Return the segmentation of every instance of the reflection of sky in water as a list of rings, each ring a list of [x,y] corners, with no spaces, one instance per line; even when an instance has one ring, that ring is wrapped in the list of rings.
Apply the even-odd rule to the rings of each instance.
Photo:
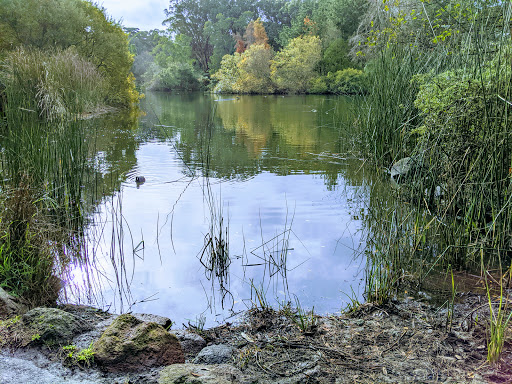
[[[234,297],[236,310],[245,309],[251,296],[249,278],[254,278],[255,285],[261,286],[263,267],[242,267],[242,259],[234,257],[243,255],[245,242],[245,262],[251,264],[261,262],[251,251],[258,255],[262,254],[261,244],[271,239],[291,226],[287,264],[290,270],[287,275],[289,292],[297,297],[304,308],[314,307],[317,313],[337,313],[348,300],[346,294],[351,296],[351,287],[361,294],[361,260],[354,260],[353,248],[358,246],[360,223],[352,219],[346,199],[351,197],[351,187],[339,186],[347,192],[328,191],[319,174],[278,176],[265,172],[243,182],[211,180],[213,193],[217,201],[221,198],[225,224],[229,219],[230,253],[233,259],[230,269],[230,290]],[[189,179],[184,178],[182,163],[170,145],[152,142],[141,145],[137,153],[137,165],[121,188],[125,238],[124,251],[129,277],[134,266],[134,273],[131,288],[132,300],[138,302],[147,298],[157,299],[136,304],[131,310],[168,316],[180,325],[188,319],[193,320],[206,309],[211,298],[211,283],[206,279],[198,256],[209,228],[209,212],[203,196],[203,179],[196,179],[187,187]],[[284,299],[282,286],[276,286],[269,280],[268,271],[263,285],[268,288],[267,296],[271,304],[276,304],[273,298]],[[131,254],[132,244],[130,231],[135,245],[144,239],[145,249],[138,254],[145,259],[136,259],[133,267]],[[108,255],[111,232],[107,223],[104,241],[96,253]],[[214,324],[216,314],[222,311],[218,302],[214,311],[205,311],[209,326]],[[135,175],[145,175],[146,183],[137,188],[134,181]],[[112,278],[114,272],[108,260],[101,265]],[[104,296],[107,302],[113,301],[114,294],[106,289]],[[99,216],[112,220],[105,206]],[[286,299],[294,302],[293,296]],[[268,244],[271,249],[275,241]]]

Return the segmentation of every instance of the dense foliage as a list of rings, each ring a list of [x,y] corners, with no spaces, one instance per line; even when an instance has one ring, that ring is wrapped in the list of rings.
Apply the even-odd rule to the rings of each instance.
[[[40,51],[42,56],[46,55],[53,56],[55,52],[70,51],[70,55],[78,55],[80,60],[89,62],[102,78],[101,83],[105,92],[99,92],[97,97],[102,97],[104,102],[126,106],[131,104],[137,100],[138,96],[134,88],[134,80],[131,70],[133,58],[128,49],[128,40],[126,35],[118,24],[107,16],[104,10],[85,0],[29,0],[25,1],[17,0],[0,0],[0,58],[7,58],[20,48],[33,52]],[[52,86],[57,88],[59,73],[48,73],[57,81]]]
[[[151,89],[172,90],[195,89],[202,85],[218,92],[257,93],[290,92],[295,93],[314,92],[312,85],[316,78],[349,68],[360,68],[349,56],[348,40],[355,32],[362,13],[367,6],[365,0],[223,0],[219,1],[203,0],[171,0],[164,23],[168,28],[167,32],[129,30],[132,45],[137,47],[134,70],[140,85]],[[180,73],[175,74],[180,80],[164,84],[163,80],[168,77],[170,61],[173,68],[181,68]],[[352,92],[363,83],[358,80],[349,87]],[[236,78],[229,78],[237,61]],[[291,84],[290,80],[296,75],[301,84]],[[321,92],[331,92],[329,87]],[[314,48],[308,43],[314,40]],[[310,56],[300,58],[303,53]],[[166,60],[161,60],[162,55],[166,56]],[[343,89],[338,86],[336,93]],[[283,63],[289,59],[292,63]]]

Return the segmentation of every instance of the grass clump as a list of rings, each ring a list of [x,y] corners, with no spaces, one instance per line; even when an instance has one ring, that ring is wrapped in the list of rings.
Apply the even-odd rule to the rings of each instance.
[[[8,120],[13,118],[12,114],[17,115],[24,113],[35,113],[42,119],[52,121],[66,117],[70,114],[76,114],[92,110],[104,102],[106,94],[105,82],[93,64],[78,55],[72,48],[50,52],[25,48],[20,48],[7,54],[0,76],[5,87],[5,101],[7,105]]]
[[[8,54],[0,71],[1,82],[4,86],[2,97],[3,101],[2,151],[0,159],[4,177],[1,183],[0,204],[2,213],[0,219],[0,283],[7,291],[24,299],[32,306],[54,304],[62,287],[68,265],[72,261],[81,262],[81,232],[84,224],[83,197],[83,187],[86,182],[88,146],[85,140],[85,123],[77,120],[78,115],[97,105],[103,96],[101,77],[91,65],[70,50],[47,53],[41,51],[18,49]]]
[[[500,279],[499,284],[500,289],[497,303],[493,301],[487,277],[488,273],[486,271],[484,275],[485,285],[489,307],[489,323],[488,332],[487,355],[487,361],[491,363],[495,363],[499,362],[505,342],[506,333],[510,320],[512,317],[512,312],[508,307],[508,298],[505,297],[503,283],[503,275]],[[483,251],[481,248],[480,252],[482,265],[482,268],[485,272],[483,257]],[[509,275],[512,270],[512,263],[508,271]]]
[[[77,346],[73,345],[68,345],[61,347],[60,357],[64,364],[68,366],[77,366],[82,369],[90,367],[94,362],[94,358],[95,352],[93,351],[92,342],[89,347],[79,350]]]
[[[25,177],[16,189],[8,189],[3,192],[3,198],[0,202],[4,214],[0,226],[0,280],[3,288],[26,300],[32,305],[42,305],[53,304],[57,299],[61,286],[60,281],[56,274],[58,268],[55,264],[55,248],[52,244],[52,239],[56,239],[55,227],[51,226],[44,216],[44,211],[38,209],[38,199],[30,186],[30,181]]]

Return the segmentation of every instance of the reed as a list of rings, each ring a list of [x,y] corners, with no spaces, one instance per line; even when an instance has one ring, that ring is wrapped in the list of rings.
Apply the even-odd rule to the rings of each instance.
[[[395,44],[381,50],[367,66],[370,89],[358,119],[361,130],[360,149],[377,169],[391,169],[392,164],[405,156],[414,159],[416,166],[412,168],[387,203],[378,203],[372,196],[366,208],[367,250],[367,297],[380,303],[392,297],[402,276],[411,274],[419,278],[436,267],[445,268],[450,265],[454,268],[477,269],[480,265],[479,249],[485,250],[486,263],[497,263],[500,254],[510,257],[512,250],[508,234],[512,229],[512,190],[510,186],[512,159],[510,128],[510,113],[512,105],[511,79],[512,44],[510,34],[512,5],[508,2],[484,12],[474,6],[472,19],[448,42],[434,45],[431,49],[422,49],[420,44],[407,46]]]
[[[493,303],[491,292],[487,278],[488,274],[484,264],[483,250],[480,251],[482,269],[484,272],[484,278],[490,315],[489,322],[487,352],[487,360],[491,363],[497,363],[500,359],[501,354],[505,343],[505,334],[512,316],[512,312],[508,307],[508,300],[505,296],[503,284],[503,276],[500,276],[499,285],[500,290],[497,303]],[[506,312],[510,312],[507,317]],[[510,274],[510,267],[508,272]]]
[[[102,102],[102,81],[93,67],[70,50],[66,51],[45,52],[20,49],[8,54],[0,71],[2,86],[2,110],[3,116],[1,166],[4,177],[1,183],[3,212],[0,227],[0,266],[0,279],[4,287],[35,305],[54,303],[65,281],[69,265],[85,263],[83,230],[85,214],[83,204],[89,165],[87,158],[89,149],[86,139],[87,123],[79,120],[80,114]]]

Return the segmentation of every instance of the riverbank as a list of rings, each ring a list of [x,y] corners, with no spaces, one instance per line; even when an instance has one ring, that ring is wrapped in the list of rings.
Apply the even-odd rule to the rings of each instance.
[[[177,330],[170,328],[169,333],[177,337],[184,358],[179,363],[166,366],[140,361],[132,361],[130,366],[119,366],[119,361],[100,359],[99,354],[88,360],[79,361],[68,358],[69,345],[75,346],[76,353],[84,349],[95,349],[99,339],[120,319],[131,315],[118,316],[89,307],[66,305],[50,311],[60,311],[64,317],[71,315],[80,326],[70,326],[71,335],[68,341],[57,343],[40,340],[45,336],[33,327],[27,328],[26,314],[2,322],[0,328],[1,351],[0,356],[1,383],[72,383],[77,384],[100,383],[283,383],[342,383],[403,382],[504,383],[511,379],[512,356],[506,342],[500,365],[490,366],[486,361],[486,337],[488,305],[485,297],[467,293],[460,296],[454,306],[451,324],[447,323],[449,309],[432,306],[424,300],[409,298],[382,306],[366,304],[349,313],[338,316],[314,316],[306,328],[300,329],[300,318],[291,310],[248,310],[239,322],[205,330],[196,328]],[[138,334],[140,327],[157,321],[159,331],[163,331],[168,319],[149,315],[135,315],[132,329],[126,334]],[[40,324],[45,315],[38,311],[36,318]],[[53,319],[50,329],[57,329],[59,321]],[[135,356],[133,343],[126,351]]]

